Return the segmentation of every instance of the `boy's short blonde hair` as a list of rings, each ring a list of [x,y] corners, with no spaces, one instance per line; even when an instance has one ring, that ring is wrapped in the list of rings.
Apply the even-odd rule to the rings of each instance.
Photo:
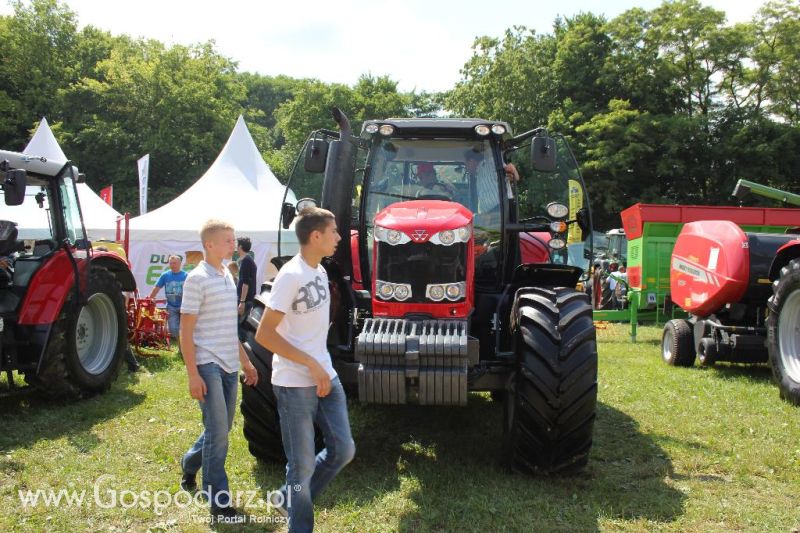
[[[213,235],[220,231],[234,230],[233,226],[229,223],[218,219],[210,219],[205,222],[200,231],[200,235],[201,241],[204,247],[206,242],[211,239]]]

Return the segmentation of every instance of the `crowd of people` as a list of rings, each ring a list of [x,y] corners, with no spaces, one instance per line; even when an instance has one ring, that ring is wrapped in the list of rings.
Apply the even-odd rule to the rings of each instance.
[[[591,274],[585,286],[585,290],[590,296],[594,309],[623,310],[627,308],[628,303],[627,298],[629,286],[626,264],[613,259],[609,260],[596,261],[593,265]]]

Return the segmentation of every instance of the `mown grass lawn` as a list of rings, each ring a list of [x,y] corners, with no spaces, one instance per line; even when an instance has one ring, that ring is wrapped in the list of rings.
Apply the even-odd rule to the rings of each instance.
[[[316,507],[318,531],[688,531],[792,531],[800,527],[800,410],[781,402],[766,367],[669,368],[660,361],[660,328],[640,327],[639,344],[629,344],[625,326],[612,325],[600,332],[599,405],[591,460],[585,473],[571,478],[530,478],[507,473],[501,466],[501,405],[475,393],[466,409],[428,409],[351,405],[351,421],[358,450],[356,460],[336,479]],[[172,354],[145,358],[142,371],[130,376],[125,371],[107,395],[69,404],[44,402],[31,392],[9,394],[7,381],[0,381],[0,530],[37,531],[209,531],[204,508],[172,505],[157,516],[151,506],[132,507],[133,495],[121,491],[178,493],[180,473],[178,459],[201,429],[198,407],[188,396],[182,361]],[[233,490],[254,491],[259,498],[282,482],[283,465],[260,465],[248,453],[238,412],[227,464]],[[31,489],[87,491],[84,505],[22,507],[18,491]],[[278,516],[254,504],[244,509],[258,520]],[[118,492],[125,505],[107,509],[112,488]],[[283,531],[285,526],[258,524],[245,529]],[[99,479],[99,503],[95,502],[93,485]],[[222,531],[243,529],[226,525]]]

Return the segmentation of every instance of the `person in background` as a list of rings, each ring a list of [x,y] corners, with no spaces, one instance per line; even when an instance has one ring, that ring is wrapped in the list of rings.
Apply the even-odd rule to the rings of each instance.
[[[159,278],[149,297],[154,300],[162,287],[164,288],[167,301],[168,321],[168,327],[171,338],[176,340],[179,351],[180,349],[180,310],[182,301],[183,289],[184,284],[187,277],[187,273],[181,269],[181,257],[172,254],[169,258],[169,269],[163,272]]]
[[[240,259],[238,280],[237,284],[239,324],[238,329],[240,341],[244,342],[244,331],[242,326],[252,308],[254,299],[256,294],[256,287],[257,267],[255,261],[250,255],[252,245],[251,240],[247,237],[242,237],[237,239],[238,248],[237,248]]]

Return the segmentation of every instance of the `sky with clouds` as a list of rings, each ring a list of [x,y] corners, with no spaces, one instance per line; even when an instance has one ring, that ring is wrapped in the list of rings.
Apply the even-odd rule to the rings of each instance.
[[[482,35],[499,36],[513,25],[522,25],[541,33],[549,33],[556,17],[591,12],[612,18],[633,7],[652,9],[662,2],[655,0],[609,0],[601,2],[586,0],[566,0],[543,2],[535,0],[338,0],[334,2],[231,0],[70,0],[66,3],[76,12],[81,26],[89,24],[112,32],[157,39],[166,43],[192,44],[213,39],[221,53],[238,61],[240,70],[353,84],[361,74],[386,75],[399,82],[400,90],[449,90],[460,78],[460,69],[470,56],[473,39]],[[750,20],[762,2],[703,0],[704,4],[726,12],[730,23]],[[11,6],[0,4],[0,14],[12,13]]]

